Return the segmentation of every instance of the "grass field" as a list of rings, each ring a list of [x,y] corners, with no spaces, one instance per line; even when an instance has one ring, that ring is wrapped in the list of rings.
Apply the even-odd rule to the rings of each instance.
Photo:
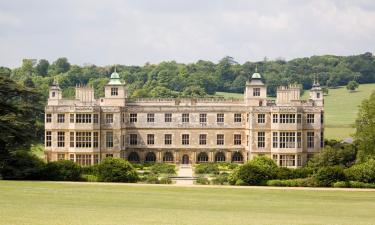
[[[134,225],[159,224],[194,224],[201,225],[256,224],[351,224],[374,224],[375,218],[375,192],[306,190],[288,190],[219,188],[195,187],[120,185],[122,184],[74,183],[0,181],[0,225],[7,225],[33,224],[42,225],[59,225],[76,224],[83,225],[130,224]]]
[[[354,92],[348,92],[345,87],[341,87],[336,89],[329,89],[329,95],[325,96],[325,137],[331,139],[342,139],[348,137],[356,131],[353,127],[358,111],[358,107],[361,103],[363,99],[368,98],[373,91],[375,91],[375,84],[361,84],[358,90]],[[217,92],[216,95],[221,96],[227,98],[243,98],[243,94],[233,93]],[[309,92],[305,91],[304,95],[301,97],[304,99],[308,99]]]

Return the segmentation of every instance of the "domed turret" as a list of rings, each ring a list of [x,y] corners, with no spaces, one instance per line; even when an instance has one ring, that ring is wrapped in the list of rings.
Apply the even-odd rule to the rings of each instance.
[[[110,80],[111,81],[107,84],[112,85],[122,85],[122,82],[120,81],[120,77],[116,70],[116,67],[114,71],[111,75]]]

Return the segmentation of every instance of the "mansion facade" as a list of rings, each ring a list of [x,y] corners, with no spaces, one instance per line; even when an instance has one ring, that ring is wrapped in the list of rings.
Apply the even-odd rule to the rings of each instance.
[[[300,100],[300,86],[294,85],[277,88],[277,99],[267,99],[266,88],[259,73],[254,73],[246,84],[244,99],[200,98],[131,99],[127,97],[127,88],[116,71],[111,74],[110,82],[105,86],[105,98],[95,99],[93,87],[77,86],[75,90],[75,99],[62,99],[62,91],[56,81],[50,88],[48,103],[45,109],[45,157],[47,161],[71,160],[81,165],[91,165],[96,164],[106,157],[120,157],[133,162],[163,162],[181,164],[190,164],[206,162],[229,162],[242,163],[259,155],[266,155],[275,161],[281,167],[299,167],[305,165],[307,160],[322,149],[324,143],[323,94],[321,87],[315,81],[310,93],[310,99]]]

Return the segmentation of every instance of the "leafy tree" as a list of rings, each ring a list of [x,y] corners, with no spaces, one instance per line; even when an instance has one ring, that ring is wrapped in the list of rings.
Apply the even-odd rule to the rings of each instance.
[[[323,167],[318,170],[313,176],[317,182],[319,186],[328,187],[328,186],[332,186],[332,184],[338,181],[345,181],[346,179],[344,172],[343,167],[337,166],[331,166],[327,167]]]
[[[41,59],[36,66],[36,68],[35,68],[38,75],[43,76],[47,76],[49,67],[49,62],[47,60],[43,59]]]
[[[77,181],[81,180],[81,175],[82,171],[81,167],[77,164],[69,160],[58,160],[60,161],[50,162],[45,166],[43,178],[47,180],[64,181]]]
[[[346,87],[347,89],[348,90],[353,91],[359,87],[359,84],[355,81],[349,81]]]
[[[355,163],[357,151],[356,147],[352,144],[348,144],[336,143],[335,144],[331,146],[327,145],[325,147],[320,153],[315,155],[308,163],[309,167],[317,169],[323,167],[339,165],[347,167],[348,167]]]
[[[67,58],[63,57],[62,58],[58,58],[53,64],[54,69],[56,73],[64,73],[68,71],[69,71],[70,67],[70,63],[69,63]]]
[[[355,137],[358,143],[358,161],[363,162],[368,158],[375,158],[375,90],[369,98],[364,100],[360,106],[357,118],[355,124],[356,130]]]
[[[347,178],[352,181],[358,181],[368,183],[375,183],[375,159],[371,159],[363,163],[354,165],[344,171]]]
[[[21,66],[22,72],[23,72],[25,76],[31,76],[33,72],[35,63],[36,63],[36,60],[32,59],[23,59],[22,64],[22,68]]]
[[[127,161],[123,159],[109,157],[105,159],[98,165],[98,177],[99,181],[108,182],[135,182],[139,179],[136,171],[132,165]]]

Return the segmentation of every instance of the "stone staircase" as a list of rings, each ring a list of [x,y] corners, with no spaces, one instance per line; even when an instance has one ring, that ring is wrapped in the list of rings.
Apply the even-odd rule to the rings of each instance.
[[[193,177],[193,172],[192,165],[190,164],[181,164],[179,167],[177,174],[178,175],[170,178],[174,181],[175,181],[175,184],[178,185],[190,185],[194,184],[195,177]]]

